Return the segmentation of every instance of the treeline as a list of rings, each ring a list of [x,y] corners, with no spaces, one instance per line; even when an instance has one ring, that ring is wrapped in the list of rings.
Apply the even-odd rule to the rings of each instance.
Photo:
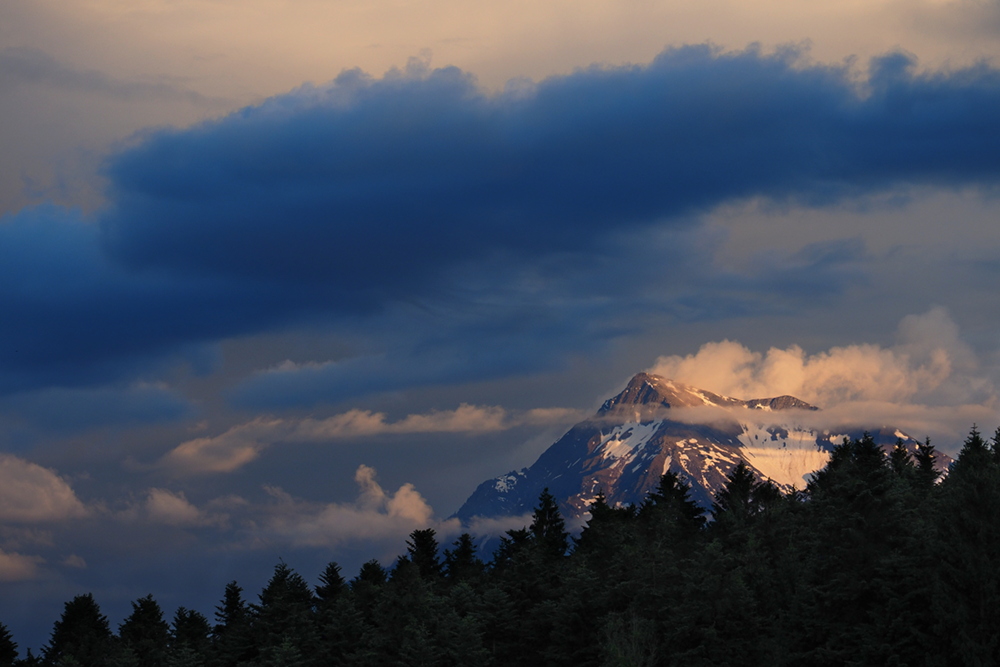
[[[315,589],[283,562],[252,604],[236,582],[229,583],[211,621],[196,611],[179,608],[169,624],[152,596],[140,598],[115,635],[90,594],[69,601],[40,655],[18,659],[10,634],[0,625],[0,664],[165,667],[546,665],[573,667],[681,665],[1000,665],[1000,431],[988,442],[974,428],[945,479],[939,481],[929,441],[912,455],[900,444],[888,455],[869,437],[843,443],[804,491],[784,496],[771,483],[755,479],[744,464],[735,467],[708,514],[691,501],[687,485],[670,472],[640,506],[610,507],[600,496],[592,506],[592,517],[578,538],[570,539],[553,496],[543,492],[529,528],[509,531],[486,563],[467,534],[441,551],[433,530],[416,530],[407,542],[407,553],[389,570],[371,560],[348,582],[335,562],[326,566]]]

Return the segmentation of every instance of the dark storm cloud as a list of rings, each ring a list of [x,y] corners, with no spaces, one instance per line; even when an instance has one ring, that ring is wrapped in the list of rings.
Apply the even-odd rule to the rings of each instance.
[[[726,201],[755,196],[818,205],[907,184],[993,184],[1000,170],[1000,71],[981,66],[949,73],[915,74],[911,60],[896,54],[873,62],[870,80],[861,88],[843,68],[799,66],[796,54],[717,53],[705,46],[666,51],[648,66],[590,69],[493,96],[480,91],[471,77],[455,69],[398,72],[378,81],[347,71],[328,87],[302,89],[192,129],[151,132],[108,161],[110,207],[92,224],[52,208],[25,212],[0,224],[0,308],[0,382],[66,383],[66,376],[117,372],[141,360],[221,337],[257,332],[304,319],[380,314],[391,304],[473,300],[480,304],[453,329],[433,334],[425,359],[464,336],[484,341],[501,322],[521,320],[518,331],[533,332],[553,299],[572,302],[553,316],[552,336],[514,356],[536,360],[554,344],[562,352],[611,334],[571,325],[577,314],[616,314],[616,303],[641,302],[655,281],[629,283],[620,278],[631,259],[618,241],[665,229],[689,229],[698,213]],[[748,277],[758,289],[798,300],[832,294],[856,278],[841,269],[845,248],[816,248],[790,260],[785,276]],[[675,303],[690,318],[721,316],[718,304],[740,302],[730,287],[707,280],[705,270],[677,270],[705,260],[694,233],[672,250]],[[387,369],[372,379],[374,388],[392,381]],[[498,353],[496,366],[510,370],[512,357]],[[569,285],[564,276],[589,274],[591,280]],[[327,382],[325,371],[309,377],[320,386]],[[513,303],[512,315],[495,318]]]
[[[149,365],[149,355],[184,352],[185,345],[228,334],[240,326],[251,328],[278,321],[295,298],[271,287],[210,278],[128,271],[109,260],[99,242],[98,228],[75,212],[53,207],[41,207],[5,217],[0,225],[0,347],[0,391],[22,390],[41,385],[101,382],[122,373],[133,373]],[[200,361],[197,351],[190,350],[192,361]]]
[[[753,51],[719,56],[704,46],[665,52],[648,67],[588,70],[544,81],[527,94],[488,97],[467,76],[454,68],[374,82],[348,72],[327,90],[302,91],[189,131],[159,133],[113,161],[110,167],[117,209],[104,226],[109,249],[124,263],[214,274],[260,277],[324,286],[337,307],[358,308],[420,292],[447,267],[505,251],[524,257],[600,247],[610,233],[707,208],[726,200],[754,195],[822,202],[903,182],[947,184],[992,181],[1000,171],[1000,72],[981,67],[949,74],[917,76],[906,56],[893,55],[874,62],[868,97],[860,97],[845,71],[826,67],[797,69],[791,56],[763,56]]]

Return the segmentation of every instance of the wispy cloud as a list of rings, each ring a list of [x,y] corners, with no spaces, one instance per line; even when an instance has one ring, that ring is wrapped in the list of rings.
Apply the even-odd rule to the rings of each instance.
[[[231,472],[254,460],[267,448],[276,443],[319,443],[350,438],[425,433],[486,433],[506,430],[525,425],[547,425],[566,422],[581,415],[577,410],[560,408],[540,408],[512,414],[500,406],[478,406],[463,404],[456,409],[409,415],[397,421],[390,421],[385,414],[357,409],[322,419],[309,418],[299,419],[259,418],[233,427],[218,436],[193,439],[180,444],[161,459],[158,465],[165,469],[187,473]]]

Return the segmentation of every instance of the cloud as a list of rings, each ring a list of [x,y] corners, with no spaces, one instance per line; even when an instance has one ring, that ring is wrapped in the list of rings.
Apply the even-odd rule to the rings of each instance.
[[[864,86],[844,67],[809,65],[796,53],[727,52],[698,46],[667,50],[646,66],[594,67],[550,78],[514,93],[488,94],[466,73],[450,67],[431,71],[417,65],[377,80],[350,70],[325,87],[305,87],[211,122],[180,130],[159,130],[144,134],[107,160],[108,206],[89,220],[78,212],[42,206],[5,217],[0,225],[0,369],[0,391],[36,386],[69,385],[121,377],[221,338],[258,333],[305,321],[364,326],[399,324],[379,317],[404,303],[437,309],[438,319],[419,331],[428,352],[421,371],[401,378],[367,356],[356,366],[376,372],[353,381],[364,390],[473,377],[495,377],[549,363],[615,335],[609,328],[579,330],[580,315],[609,306],[601,282],[622,284],[617,268],[629,257],[618,243],[625,236],[645,243],[658,233],[691,229],[698,215],[721,204],[753,197],[818,206],[916,184],[945,187],[995,184],[1000,168],[995,118],[1000,109],[1000,72],[984,65],[947,72],[917,73],[911,60],[897,53],[872,61]],[[788,278],[770,286],[824,295],[851,281],[847,268],[860,251],[850,245],[818,248],[790,261]],[[686,287],[658,307],[690,319],[731,315],[742,303],[735,287],[694,285],[699,274],[664,268],[658,282]],[[332,393],[348,391],[338,366],[263,375],[241,391],[246,402],[274,400],[282,381],[295,379]],[[530,321],[541,326],[547,346],[461,350],[461,364],[450,354],[465,334],[524,330]],[[588,296],[563,278],[595,266]],[[625,285],[636,299],[649,298],[640,281]]]
[[[720,393],[745,398],[792,395],[825,408],[850,401],[877,401],[900,402],[923,399],[949,403],[992,397],[992,387],[985,378],[977,375],[978,368],[972,350],[959,339],[957,327],[943,308],[935,308],[923,315],[906,317],[899,325],[899,344],[889,349],[871,344],[849,345],[810,355],[797,345],[785,349],[771,348],[765,353],[754,352],[737,342],[727,341],[704,344],[696,354],[684,356],[673,355],[659,358],[651,372]]]
[[[509,530],[514,530],[528,527],[533,521],[533,513],[527,513],[519,516],[473,517],[464,527],[469,533],[478,537],[490,539],[497,538],[503,535]]]
[[[824,203],[902,183],[956,184],[994,181],[1000,169],[992,111],[1000,105],[1000,73],[985,67],[938,74],[915,75],[911,59],[897,53],[872,61],[866,96],[861,95],[846,69],[820,66],[800,67],[794,51],[766,56],[755,50],[723,54],[704,46],[667,50],[646,67],[592,68],[537,83],[532,94],[488,96],[468,75],[451,68],[372,80],[359,72],[345,72],[328,88],[307,88],[190,130],[161,132],[113,160],[109,167],[118,207],[103,222],[104,240],[115,257],[129,265],[300,283],[340,309],[364,312],[387,300],[418,295],[451,267],[504,251],[534,258],[555,251],[592,250],[612,232],[646,225],[751,195]]]
[[[68,483],[51,470],[12,455],[0,454],[0,521],[21,523],[51,522],[84,517],[90,514]]]
[[[269,539],[276,539],[297,546],[321,546],[330,547],[349,542],[366,540],[399,542],[413,530],[433,526],[445,535],[457,530],[457,521],[435,522],[433,510],[411,484],[403,484],[395,493],[387,493],[375,480],[375,469],[362,465],[356,471],[355,480],[359,488],[359,494],[355,503],[311,503],[294,499],[279,489],[269,490],[277,502],[269,510],[264,525]]]
[[[454,410],[440,410],[422,414],[411,414],[397,421],[389,421],[385,414],[356,409],[323,419],[308,418],[298,419],[260,418],[233,427],[218,436],[198,438],[182,443],[162,457],[158,465],[169,470],[188,473],[208,473],[231,472],[255,460],[263,450],[276,443],[320,443],[334,440],[382,435],[400,435],[420,433],[486,433],[506,430],[524,425],[546,425],[566,422],[581,416],[577,410],[558,408],[539,408],[512,415],[500,406],[478,406],[463,404]]]
[[[799,422],[815,425],[893,425],[909,427],[914,433],[953,436],[976,422],[981,424],[996,420],[999,403],[995,387],[984,373],[971,349],[960,339],[959,330],[944,308],[936,307],[923,314],[906,316],[899,324],[896,345],[887,348],[872,344],[854,344],[808,355],[801,347],[771,348],[765,353],[755,352],[737,342],[728,340],[703,345],[696,354],[659,357],[650,372],[718,393],[744,399],[791,395],[823,408],[822,413],[798,415]]]
[[[75,554],[71,554],[63,559],[62,564],[66,567],[77,569],[86,569],[88,566],[84,558]]]
[[[188,501],[183,493],[176,493],[162,488],[153,488],[148,491],[148,495],[143,507],[147,519],[152,522],[175,526],[200,526],[215,523],[219,517],[209,517]]]
[[[7,582],[12,582],[30,580],[36,578],[38,574],[38,566],[45,561],[41,557],[26,555],[14,552],[6,552],[0,549],[0,581]]]
[[[180,472],[197,473],[211,473],[230,472],[256,459],[261,451],[271,444],[270,439],[283,429],[285,424],[284,420],[259,418],[251,422],[235,426],[219,436],[199,438],[184,442],[166,454],[160,461],[160,466]]]

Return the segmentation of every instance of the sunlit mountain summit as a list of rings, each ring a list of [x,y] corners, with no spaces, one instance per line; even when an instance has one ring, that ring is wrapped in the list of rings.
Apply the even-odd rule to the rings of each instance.
[[[575,425],[540,456],[533,465],[483,482],[454,515],[466,522],[474,517],[514,516],[530,512],[545,487],[560,501],[564,513],[571,518],[581,517],[600,492],[610,505],[641,503],[665,473],[672,470],[692,485],[692,497],[703,506],[710,508],[714,492],[724,485],[728,474],[742,459],[760,479],[768,479],[785,492],[804,488],[811,474],[825,465],[833,448],[847,438],[860,438],[866,430],[886,450],[901,439],[909,450],[915,451],[919,441],[897,429],[883,426],[830,428],[820,427],[819,408],[792,396],[743,400],[717,394],[656,375],[641,372],[633,377],[623,391],[606,401],[594,416]]]

